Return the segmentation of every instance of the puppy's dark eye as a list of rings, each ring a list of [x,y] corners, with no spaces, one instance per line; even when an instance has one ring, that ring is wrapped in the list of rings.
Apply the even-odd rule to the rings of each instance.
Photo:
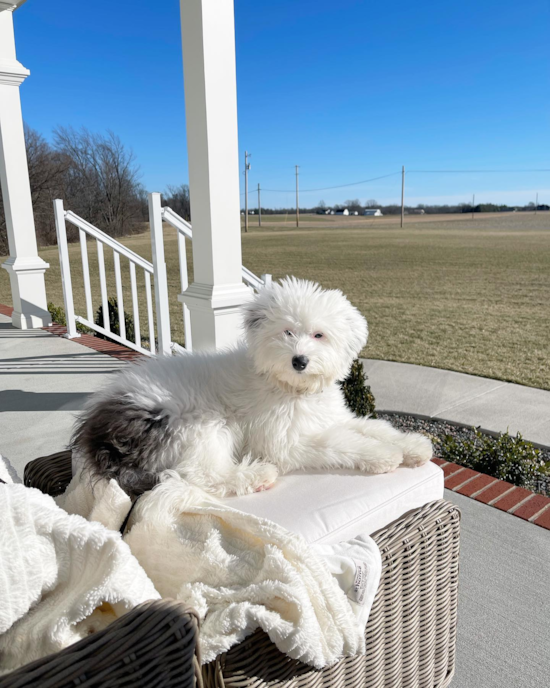
[[[318,332],[314,334],[314,338],[319,339],[324,337],[323,333]]]
[[[285,330],[284,333],[285,335],[291,337],[289,336],[293,336],[293,333],[289,330]]]

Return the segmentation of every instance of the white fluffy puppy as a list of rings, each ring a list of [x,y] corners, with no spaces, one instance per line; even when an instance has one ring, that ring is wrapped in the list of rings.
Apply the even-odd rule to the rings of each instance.
[[[352,363],[367,342],[367,321],[339,290],[324,290],[314,283],[289,277],[260,292],[244,309],[246,342],[234,349],[215,353],[156,358],[127,368],[106,389],[95,395],[79,420],[72,445],[93,477],[115,478],[126,492],[136,495],[154,486],[168,469],[176,471],[182,478],[216,496],[243,494],[271,487],[279,474],[299,469],[356,469],[373,474],[392,471],[401,464],[414,468],[432,458],[432,443],[423,435],[402,433],[384,421],[355,417],[346,405],[338,381],[346,377]]]

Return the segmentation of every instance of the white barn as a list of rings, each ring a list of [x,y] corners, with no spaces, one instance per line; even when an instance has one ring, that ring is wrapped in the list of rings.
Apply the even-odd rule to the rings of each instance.
[[[383,214],[380,209],[365,209],[363,214],[366,216],[382,216]]]
[[[339,209],[335,211],[335,214],[338,215],[343,215],[347,216],[349,215],[349,211],[346,207],[345,209]]]

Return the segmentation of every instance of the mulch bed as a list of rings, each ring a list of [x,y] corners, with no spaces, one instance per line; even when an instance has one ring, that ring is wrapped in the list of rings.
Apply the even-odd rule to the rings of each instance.
[[[433,419],[424,419],[409,415],[393,413],[378,413],[378,418],[389,421],[397,428],[405,432],[420,432],[430,437],[434,446],[434,456],[441,456],[441,442],[445,436],[451,435],[458,441],[474,440],[476,435],[473,427],[456,425],[445,421]],[[537,492],[550,495],[550,481],[542,479],[537,486]],[[550,448],[541,449],[541,456],[545,462],[550,462]]]

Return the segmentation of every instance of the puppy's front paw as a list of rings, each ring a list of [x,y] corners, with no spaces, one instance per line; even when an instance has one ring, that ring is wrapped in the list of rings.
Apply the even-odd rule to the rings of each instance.
[[[242,463],[236,466],[234,477],[234,493],[239,496],[249,494],[260,491],[266,490],[272,487],[276,480],[278,475],[278,469],[272,464],[263,462],[259,460],[250,460],[247,456]]]
[[[278,469],[272,464],[267,463],[265,464],[259,464],[255,479],[255,484],[256,486],[254,491],[257,492],[268,490],[272,488],[278,476]]]
[[[398,466],[403,462],[404,458],[401,448],[393,444],[378,442],[375,446],[371,446],[366,454],[359,463],[358,468],[367,473],[376,474],[389,473],[395,471]]]
[[[404,438],[400,441],[400,446],[403,451],[403,465],[412,468],[423,465],[431,459],[433,455],[433,449],[431,441],[424,435],[417,433],[407,433]]]

